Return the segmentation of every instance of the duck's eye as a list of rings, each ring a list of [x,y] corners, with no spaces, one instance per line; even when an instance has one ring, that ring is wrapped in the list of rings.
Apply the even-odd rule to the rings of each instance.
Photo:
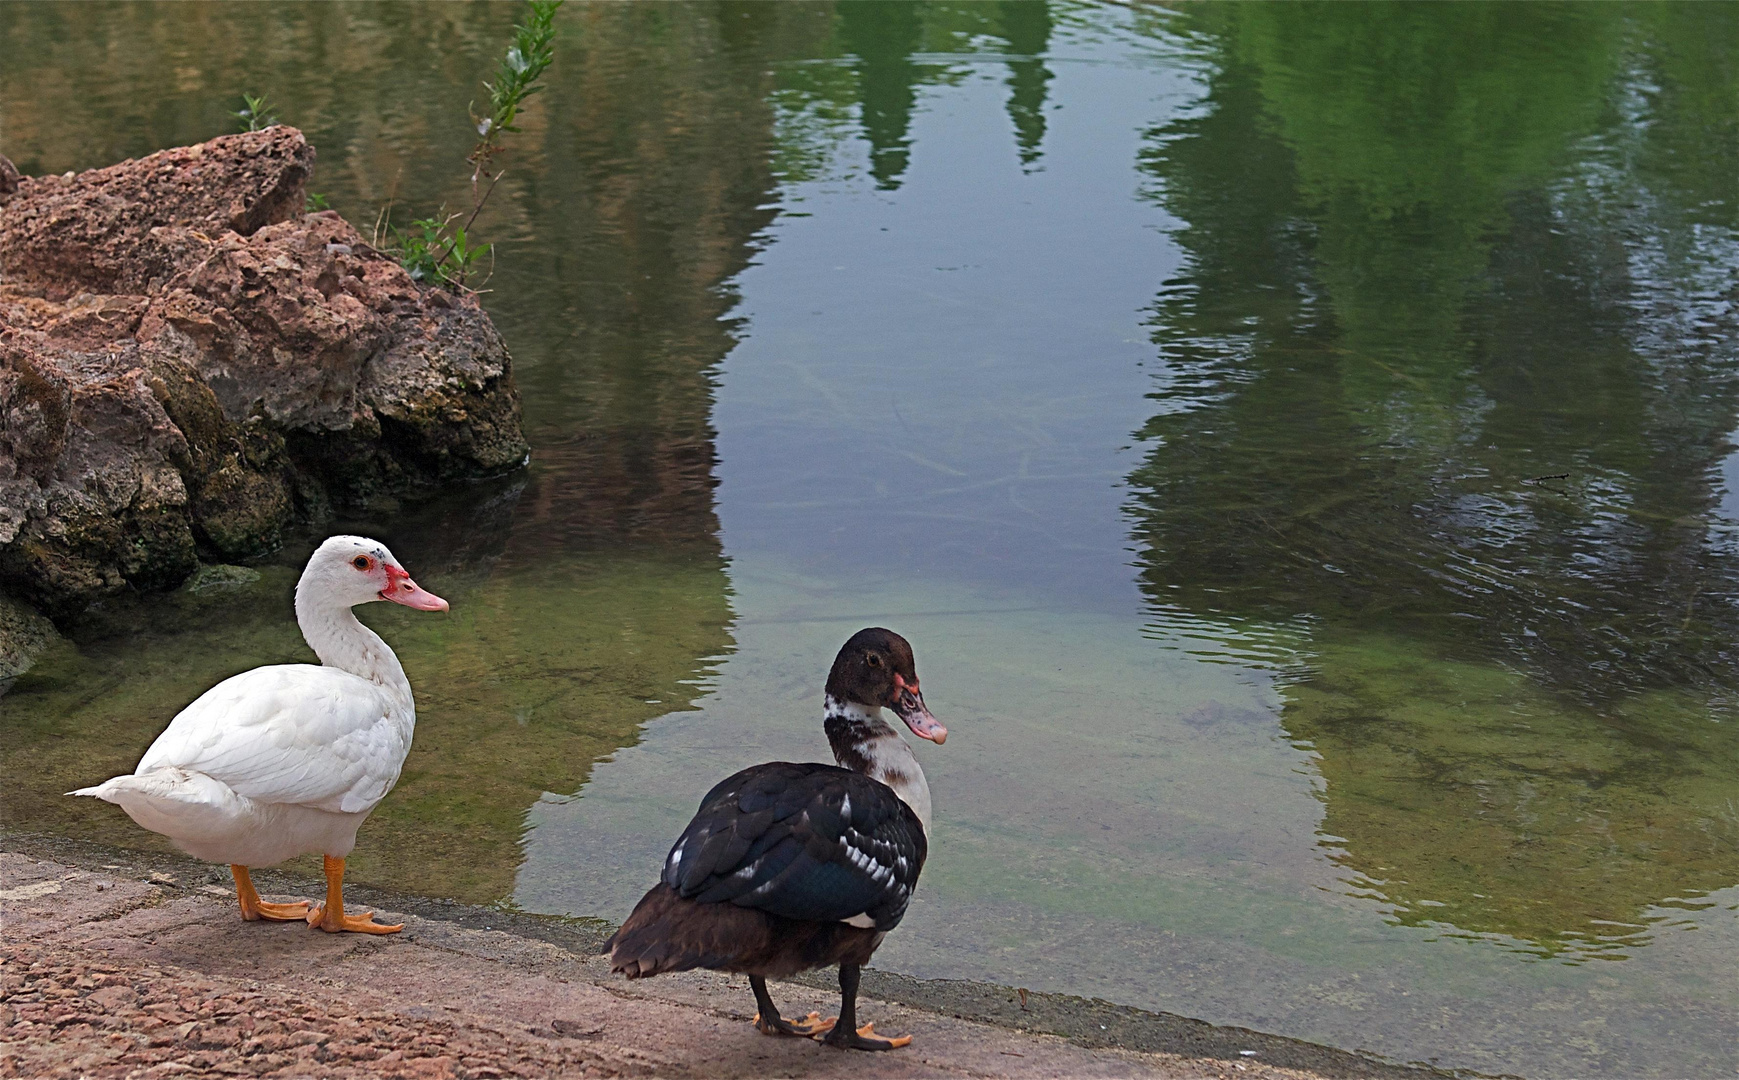
[[[865,658],[868,665],[872,667],[882,667],[882,662],[878,654],[871,653]]]
[[[368,571],[371,567],[371,561],[366,555],[358,555],[352,561],[352,565],[357,569],[361,571]]]

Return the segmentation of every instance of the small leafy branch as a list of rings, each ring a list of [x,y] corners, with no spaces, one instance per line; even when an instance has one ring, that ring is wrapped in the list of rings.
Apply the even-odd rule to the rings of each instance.
[[[543,89],[535,84],[553,60],[553,16],[563,0],[529,0],[529,21],[515,26],[515,37],[499,66],[496,81],[483,83],[490,96],[490,113],[485,117],[471,116],[480,140],[466,159],[474,165],[472,181],[474,203],[479,207],[487,198],[487,190],[478,196],[480,182],[487,177],[491,189],[502,173],[492,171],[494,158],[504,150],[499,141],[501,134],[520,130],[513,124],[526,99]]]
[[[278,119],[272,112],[273,107],[269,102],[266,95],[255,96],[243,93],[243,108],[232,112],[241,125],[238,130],[249,132],[258,131],[272,126],[278,123]]]
[[[483,255],[492,252],[493,245],[470,245],[464,227],[454,224],[460,214],[450,214],[443,218],[434,217],[413,220],[408,231],[387,224],[393,239],[389,248],[414,280],[438,283],[461,289]]]
[[[506,150],[501,141],[503,134],[520,130],[514,124],[526,100],[543,89],[537,82],[553,60],[553,17],[563,0],[529,0],[527,21],[516,25],[514,38],[499,65],[495,81],[482,83],[489,94],[488,115],[478,116],[473,106],[471,119],[480,139],[465,159],[472,165],[470,210],[455,212],[412,221],[409,232],[390,225],[390,207],[382,214],[392,238],[391,250],[415,280],[437,282],[462,291],[485,252],[493,258],[493,244],[473,245],[467,235],[505,171],[497,167],[496,158]]]

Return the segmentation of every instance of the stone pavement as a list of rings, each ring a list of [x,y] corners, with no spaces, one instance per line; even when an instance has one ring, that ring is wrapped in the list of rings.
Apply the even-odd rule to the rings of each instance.
[[[753,1004],[745,979],[700,971],[628,984],[597,958],[519,933],[461,925],[465,920],[383,912],[407,928],[395,936],[325,935],[298,923],[243,923],[231,892],[194,864],[178,875],[150,869],[148,863],[81,864],[0,851],[0,1077],[166,1077],[170,1076],[383,1077],[782,1076],[1215,1077],[1260,1080],[1406,1072],[1335,1054],[1335,1067],[1319,1074],[1244,1060],[1099,1048],[867,998],[859,1010],[881,1032],[913,1034],[912,1047],[888,1053],[842,1052],[809,1040],[762,1036],[750,1026]],[[799,983],[774,984],[772,993],[788,1016],[837,1005],[837,994]]]

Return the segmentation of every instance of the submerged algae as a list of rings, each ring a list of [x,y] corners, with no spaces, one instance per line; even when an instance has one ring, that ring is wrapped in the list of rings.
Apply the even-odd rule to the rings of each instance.
[[[1395,920],[1408,925],[1449,925],[1464,933],[1506,937],[1525,950],[1563,958],[1620,957],[1646,941],[1657,904],[1699,907],[1697,898],[1739,881],[1739,816],[1733,812],[1731,779],[1739,770],[1739,715],[1682,692],[1655,690],[1600,713],[1543,689],[1524,674],[1497,665],[1448,660],[1403,637],[1328,631],[1310,641],[1306,673],[1283,687],[1282,723],[1292,739],[1313,752],[1325,785],[1321,842],[1354,877],[1351,884],[1388,902]]]
[[[724,573],[720,560],[677,551],[638,557],[578,555],[537,572],[476,578],[418,571],[418,580],[453,603],[451,618],[367,607],[357,610],[398,652],[417,694],[418,730],[397,786],[363,827],[350,867],[354,880],[476,903],[499,902],[511,892],[527,808],[547,792],[571,792],[583,783],[594,761],[636,740],[639,726],[653,717],[689,707],[702,690],[709,659],[730,650]],[[108,844],[164,851],[169,842],[134,825],[116,806],[62,797],[70,788],[129,771],[178,709],[224,677],[260,663],[311,661],[289,608],[296,569],[287,560],[260,568],[258,581],[142,602],[135,611],[105,611],[101,625],[42,658],[5,699],[9,736],[0,763],[8,779],[0,819],[8,829],[82,836]],[[291,867],[311,873],[314,861],[302,860]]]
[[[360,878],[431,895],[481,902],[504,900],[512,891],[528,807],[547,793],[565,795],[582,787],[594,762],[637,740],[642,723],[689,707],[704,690],[711,661],[731,648],[723,567],[717,562],[654,554],[639,558],[611,555],[551,568],[541,575],[497,575],[455,607],[455,619],[438,626],[419,625],[411,613],[382,612],[398,625],[390,634],[408,663],[420,669],[418,734],[398,787],[365,829],[366,843],[354,862]]]

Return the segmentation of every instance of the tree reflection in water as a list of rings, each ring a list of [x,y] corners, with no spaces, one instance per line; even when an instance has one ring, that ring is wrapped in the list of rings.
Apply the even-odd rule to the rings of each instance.
[[[1130,476],[1143,585],[1157,610],[1299,626],[1281,722],[1317,759],[1326,783],[1323,843],[1400,921],[1506,936],[1547,954],[1609,955],[1644,931],[1651,907],[1739,882],[1739,826],[1730,791],[1739,760],[1739,711],[1729,697],[1739,675],[1739,571],[1712,515],[1735,414],[1734,285],[1736,18],[1703,8],[1274,5],[1197,9],[1190,20],[1213,70],[1199,114],[1148,132],[1144,164],[1189,256],[1188,270],[1157,297],[1151,325],[1163,362],[1145,460]]]
[[[993,4],[571,4],[558,22],[557,61],[504,162],[508,172],[474,231],[501,246],[486,304],[512,346],[535,463],[526,475],[407,509],[389,501],[348,510],[324,527],[377,534],[455,605],[451,619],[418,623],[364,610],[391,638],[419,690],[419,733],[397,790],[374,817],[351,864],[354,876],[414,891],[496,901],[511,891],[527,807],[546,792],[574,792],[599,758],[635,741],[647,720],[693,705],[716,661],[733,647],[728,586],[714,503],[716,365],[737,343],[734,286],[775,214],[776,183],[831,155],[846,129],[862,129],[876,186],[897,189],[907,169],[919,86],[952,77],[949,66],[924,57],[968,50],[987,34],[1008,41],[1009,109],[1022,162],[1036,164],[1043,143],[1050,16],[1043,2]],[[73,11],[46,3],[0,7],[0,89],[9,155],[29,174],[91,167],[228,131],[236,92],[265,89],[319,151],[314,189],[365,231],[384,202],[411,217],[466,200],[467,107],[517,13],[510,5],[117,5]],[[151,598],[96,614],[62,650],[20,681],[6,699],[5,823],[126,843],[155,843],[118,815],[57,796],[78,781],[125,770],[179,707],[219,678],[255,664],[309,659],[286,613],[304,537],[240,588]]]

